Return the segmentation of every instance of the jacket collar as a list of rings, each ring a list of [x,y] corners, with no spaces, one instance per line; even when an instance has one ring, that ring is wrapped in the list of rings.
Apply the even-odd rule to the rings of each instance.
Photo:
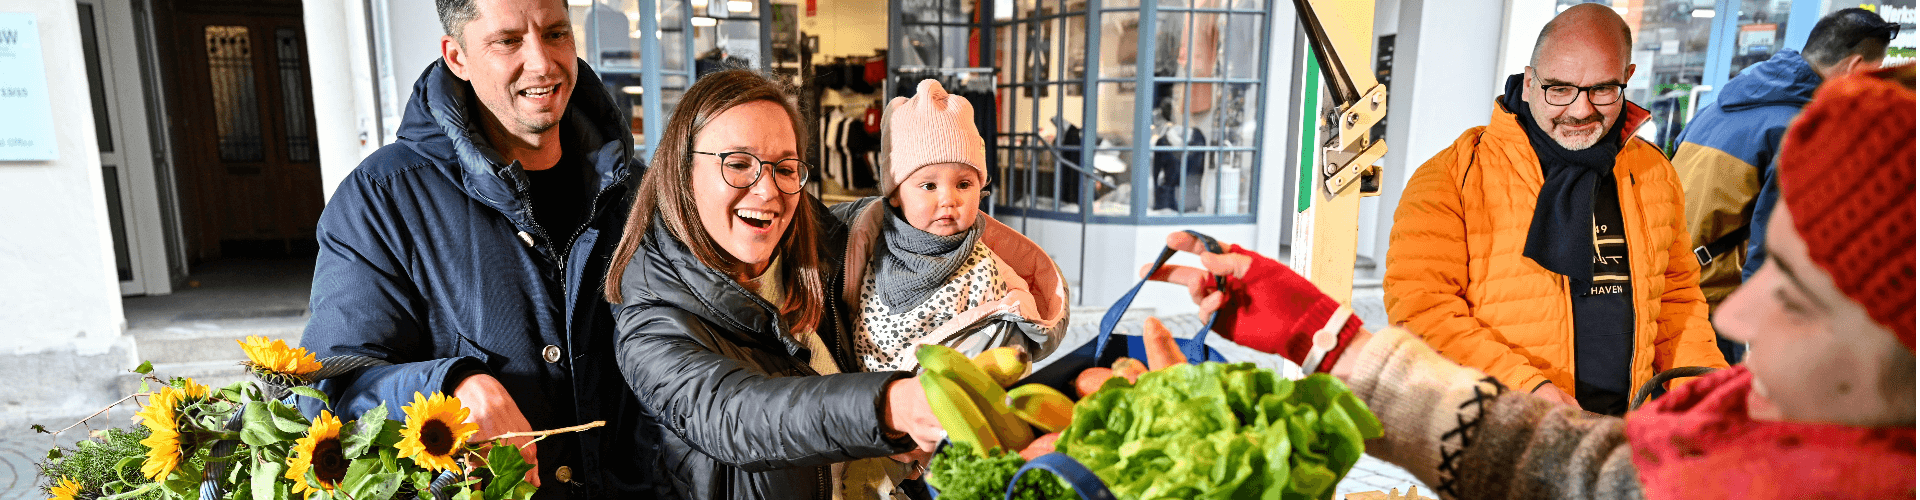
[[[489,145],[479,127],[480,105],[474,97],[471,84],[450,73],[443,58],[432,63],[416,81],[398,133],[399,141],[434,162],[435,166],[472,198],[501,212],[523,230],[534,228],[524,193],[526,177],[516,163],[507,161]],[[615,105],[598,76],[586,62],[580,60],[574,89],[563,122],[562,147],[574,151],[593,169],[597,182],[596,193],[625,182],[634,146],[626,111]]]
[[[782,323],[776,307],[750,291],[724,273],[701,262],[682,241],[674,237],[657,216],[645,231],[647,235],[622,278],[623,307],[639,304],[664,305],[682,309],[719,328],[714,334],[738,345],[777,349],[794,356],[803,346],[794,340],[788,328]],[[844,225],[826,214],[826,208],[810,195],[803,197],[802,203],[814,203],[822,242],[820,250],[830,301],[832,287],[838,283],[830,278],[839,270],[840,246],[844,241]],[[846,345],[840,316],[824,312],[815,330],[829,346]],[[835,360],[846,370],[852,371],[849,354],[836,353]]]
[[[1752,374],[1743,366],[1715,372],[1680,387],[1627,417],[1626,433],[1646,496],[1650,499],[1791,498],[1911,498],[1915,488],[1915,428],[1872,428],[1812,423],[1756,421],[1747,417],[1746,398],[1752,387]]]
[[[1504,95],[1495,98],[1490,122],[1482,132],[1483,140],[1490,140],[1497,143],[1508,144],[1521,151],[1537,165],[1538,160],[1525,131],[1519,123],[1517,115],[1507,110],[1502,103],[1506,100]],[[1622,129],[1620,135],[1623,144],[1615,158],[1623,160],[1630,154],[1636,154],[1640,148],[1651,148],[1650,144],[1634,136],[1633,132],[1651,118],[1651,112],[1628,100],[1620,117]],[[1638,171],[1646,167],[1646,162],[1616,161],[1614,173],[1617,178],[1625,178],[1627,172]],[[1520,169],[1520,176],[1537,185],[1544,182],[1544,176],[1539,168]]]

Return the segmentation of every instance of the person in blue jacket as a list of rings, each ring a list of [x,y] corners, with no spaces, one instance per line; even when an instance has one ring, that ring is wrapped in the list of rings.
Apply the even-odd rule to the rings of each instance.
[[[361,355],[390,362],[320,382],[336,414],[355,416],[384,402],[393,418],[416,395],[440,392],[459,397],[478,426],[473,442],[507,432],[553,429],[604,419],[608,426],[549,437],[528,448],[528,461],[536,461],[541,498],[647,497],[652,485],[635,457],[649,452],[636,397],[626,386],[612,356],[613,320],[599,287],[623,224],[630,180],[643,168],[634,158],[628,111],[616,105],[596,74],[575,56],[575,41],[563,0],[438,0],[443,58],[431,64],[415,83],[396,142],[374,152],[339,185],[317,225],[319,246],[310,305],[312,315],[300,343],[318,356]]]
[[[1785,48],[1769,59],[1748,68],[1720,88],[1716,101],[1705,105],[1681,134],[1672,162],[1681,177],[1686,197],[1686,217],[1696,258],[1702,266],[1700,286],[1713,309],[1764,263],[1765,224],[1778,196],[1774,178],[1776,152],[1790,123],[1824,80],[1879,66],[1886,54],[1888,43],[1899,30],[1899,24],[1888,23],[1871,11],[1851,7],[1830,14],[1815,23],[1803,52]],[[1721,336],[1718,345],[1729,363],[1740,363],[1746,348]]]

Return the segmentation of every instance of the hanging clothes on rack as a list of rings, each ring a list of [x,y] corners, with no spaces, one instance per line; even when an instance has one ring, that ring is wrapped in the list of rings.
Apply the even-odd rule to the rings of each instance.
[[[985,142],[988,174],[987,189],[997,188],[1000,175],[997,132],[997,105],[993,86],[995,73],[994,68],[934,68],[909,66],[897,68],[894,88],[897,96],[912,98],[921,80],[932,79],[939,81],[950,94],[957,95],[967,100],[973,109],[975,126]]]

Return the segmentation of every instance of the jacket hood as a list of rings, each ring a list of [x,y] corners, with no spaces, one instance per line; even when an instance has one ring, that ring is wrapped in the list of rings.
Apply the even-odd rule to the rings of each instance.
[[[1717,103],[1728,111],[1737,111],[1748,108],[1770,105],[1787,105],[1800,106],[1810,101],[1822,80],[1800,53],[1791,49],[1783,49],[1767,60],[1749,67],[1738,76],[1725,84],[1718,94]]]
[[[399,142],[432,161],[451,180],[473,198],[500,211],[522,229],[534,228],[531,212],[524,198],[527,179],[517,162],[509,162],[490,146],[480,128],[479,116],[474,112],[483,109],[474,97],[471,84],[453,75],[442,58],[429,66],[416,81],[397,134]],[[563,147],[575,151],[597,173],[595,193],[626,180],[634,144],[630,130],[625,129],[630,112],[616,106],[597,74],[583,61],[579,61],[575,86],[561,123]]]

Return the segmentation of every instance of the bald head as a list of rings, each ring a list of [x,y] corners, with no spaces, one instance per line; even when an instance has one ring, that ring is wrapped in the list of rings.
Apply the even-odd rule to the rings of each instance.
[[[1624,62],[1630,59],[1631,43],[1631,32],[1627,24],[1611,7],[1596,3],[1582,3],[1568,8],[1543,27],[1537,39],[1529,65],[1539,66],[1543,56],[1564,50],[1573,50],[1597,45],[1603,47],[1610,46],[1617,47],[1619,60]]]

